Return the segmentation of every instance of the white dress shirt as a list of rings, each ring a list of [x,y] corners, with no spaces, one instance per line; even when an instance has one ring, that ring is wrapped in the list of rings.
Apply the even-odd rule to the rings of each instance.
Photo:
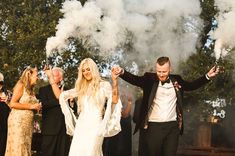
[[[176,103],[177,99],[175,90],[173,85],[171,81],[170,83],[165,83],[163,86],[160,81],[158,87],[154,100],[153,101],[153,108],[149,117],[149,121],[152,122],[163,122],[176,121],[177,114],[176,111]]]

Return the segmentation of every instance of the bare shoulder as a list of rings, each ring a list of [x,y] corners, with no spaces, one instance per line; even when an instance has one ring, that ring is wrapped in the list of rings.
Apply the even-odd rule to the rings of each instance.
[[[17,82],[13,90],[14,91],[18,92],[19,91],[23,91],[24,86],[23,83],[19,82]]]
[[[24,86],[23,83],[19,82],[18,81],[13,90],[13,94],[12,97],[11,102],[15,102],[19,100],[23,93]]]

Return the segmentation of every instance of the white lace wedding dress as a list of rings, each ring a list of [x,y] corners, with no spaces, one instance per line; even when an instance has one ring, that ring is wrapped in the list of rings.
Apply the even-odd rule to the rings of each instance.
[[[83,101],[83,109],[78,108],[79,116],[77,120],[72,112],[71,108],[68,106],[67,99],[77,97],[77,93],[75,89],[68,90],[61,93],[60,98],[60,104],[65,117],[66,127],[68,135],[73,135],[72,143],[70,147],[69,156],[103,156],[102,149],[102,145],[104,137],[109,137],[115,135],[121,131],[120,122],[121,114],[121,110],[122,106],[120,100],[112,109],[112,90],[111,86],[109,82],[104,81],[100,83],[99,98],[107,98],[107,105],[105,110],[104,117],[102,110],[98,109],[97,105],[94,101],[94,97],[85,97]],[[101,105],[105,105],[105,101],[104,103]]]

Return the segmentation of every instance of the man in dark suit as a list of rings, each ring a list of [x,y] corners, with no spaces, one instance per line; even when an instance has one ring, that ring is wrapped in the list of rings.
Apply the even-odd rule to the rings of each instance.
[[[40,100],[42,103],[42,144],[41,146],[42,156],[67,156],[69,151],[70,143],[70,139],[68,135],[66,133],[65,121],[64,116],[61,110],[58,98],[59,98],[60,93],[63,89],[63,87],[61,83],[63,79],[63,71],[61,68],[55,67],[51,70],[44,70],[47,75],[49,79],[50,84],[46,86],[39,89],[39,96]]]
[[[157,59],[156,66],[156,73],[146,73],[142,76],[137,76],[130,73],[126,71],[119,67],[116,67],[115,72],[124,80],[143,89],[143,99],[141,104],[139,117],[136,123],[135,132],[139,129],[144,136],[142,136],[147,146],[147,153],[145,153],[145,156],[175,156],[177,151],[179,135],[183,133],[183,119],[182,100],[184,91],[189,91],[194,90],[202,86],[207,83],[210,79],[218,74],[219,70],[214,67],[205,75],[191,82],[184,81],[179,75],[174,75],[170,74],[171,69],[171,65],[170,61],[168,57],[161,57]]]

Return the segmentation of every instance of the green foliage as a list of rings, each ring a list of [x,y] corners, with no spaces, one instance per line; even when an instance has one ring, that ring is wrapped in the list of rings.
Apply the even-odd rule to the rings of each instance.
[[[46,61],[46,54],[45,49],[47,38],[55,35],[56,30],[55,29],[59,19],[62,17],[60,10],[63,0],[51,1],[37,0],[30,1],[27,0],[23,1],[14,1],[0,2],[0,21],[1,25],[0,34],[0,71],[4,74],[5,78],[5,83],[8,88],[12,88],[18,79],[21,73],[27,65],[36,65],[40,69],[42,69]],[[56,53],[48,60],[51,60],[50,64],[55,65],[61,67],[66,70],[65,81],[68,87],[72,87],[77,76],[77,70],[79,62],[83,59],[87,57],[91,57],[98,63],[103,60],[96,54],[92,54],[91,51],[96,51],[93,49],[83,47],[82,41],[78,41],[74,39],[70,39],[71,43],[75,48],[75,51],[71,50],[61,53],[62,57],[56,57],[60,55]],[[81,3],[84,4],[85,0],[81,1]],[[43,83],[38,84],[43,86]]]
[[[180,145],[184,145],[188,146],[190,145],[194,145],[198,126],[203,122],[207,122],[213,114],[214,109],[211,105],[206,102],[206,100],[214,101],[218,98],[221,99],[225,99],[227,106],[220,109],[225,109],[234,105],[234,99],[232,98],[235,93],[234,89],[235,83],[233,76],[235,66],[234,66],[232,57],[229,54],[228,56],[219,61],[219,66],[222,66],[224,71],[220,72],[220,74],[203,87],[195,91],[189,93],[185,93],[185,99],[184,113],[185,121],[184,119],[185,127],[185,131],[183,136],[180,141]],[[196,54],[191,55],[185,62],[180,63],[180,67],[184,80],[193,80],[207,73],[209,69],[215,65],[215,59],[212,54],[214,53],[213,49],[214,49],[213,45],[207,49],[203,48],[198,50]],[[202,45],[204,45],[208,36],[207,35],[211,29],[212,25],[212,21],[218,11],[214,4],[214,0],[201,0],[201,4],[202,10],[201,17],[204,22],[204,33],[202,33],[202,37],[201,41]],[[225,121],[229,121],[225,118],[220,121],[225,130],[229,128],[222,123],[228,123]],[[231,116],[231,114],[227,114]]]
[[[234,89],[235,83],[233,76],[234,69],[235,67],[231,58],[229,56],[223,59],[219,64],[219,66],[222,66],[225,70],[203,87],[195,91],[189,93],[185,93],[184,106],[185,127],[185,131],[180,143],[182,145],[194,145],[195,137],[197,134],[197,127],[203,122],[207,122],[213,114],[214,110],[218,108],[213,108],[211,104],[207,103],[205,100],[214,101],[218,98],[221,99],[225,99],[227,106],[223,108],[219,108],[219,111],[222,109],[226,110],[227,107],[231,107],[234,103],[234,99],[232,98],[235,93]],[[189,59],[181,64],[180,69],[182,69],[182,73],[184,79],[188,80],[192,80],[204,74],[214,65],[215,59],[203,51],[201,51],[189,57]],[[228,130],[228,127],[222,123],[228,123],[226,117],[220,121],[225,130]],[[226,116],[232,115],[227,113]]]
[[[201,42],[204,43],[205,43],[208,36],[207,35],[208,33],[211,29],[212,25],[212,21],[215,16],[216,15],[218,11],[216,7],[214,5],[214,0],[200,0],[200,4],[201,4],[202,11],[200,16],[203,21],[204,25],[203,32],[201,35]]]
[[[185,125],[185,131],[180,143],[182,145],[193,145],[195,140],[195,136],[197,135],[197,127],[203,122],[207,122],[213,114],[214,109],[211,104],[204,101],[208,100],[210,101],[214,101],[218,98],[221,99],[225,99],[227,106],[219,109],[225,109],[230,106],[234,104],[234,99],[232,98],[235,93],[234,89],[235,83],[233,76],[235,65],[234,67],[233,61],[233,57],[232,59],[230,55],[220,60],[218,65],[223,67],[223,71],[221,71],[217,77],[213,78],[210,82],[203,87],[195,91],[189,93],[185,93],[185,97],[184,101],[185,105],[184,107]],[[195,54],[191,55],[187,60],[180,65],[180,68],[184,79],[188,80],[192,80],[207,73],[209,69],[215,65],[215,58],[210,55],[214,52],[212,51],[204,51],[203,49]],[[227,118],[225,117],[221,122],[227,123]],[[227,127],[223,129],[229,129]]]
[[[0,21],[1,25],[0,38],[0,61],[0,70],[6,77],[5,81],[7,87],[12,88],[19,77],[20,74],[25,67],[29,65],[33,65],[40,66],[43,60],[45,60],[46,55],[44,46],[45,48],[46,41],[48,37],[54,34],[56,25],[58,20],[61,15],[59,9],[61,6],[61,1],[45,1],[41,0],[35,1],[23,1],[0,1]]]
[[[67,87],[70,88],[74,87],[75,81],[78,75],[78,68],[81,61],[86,58],[92,58],[97,64],[101,72],[103,67],[102,62],[107,62],[102,57],[98,55],[98,51],[97,54],[94,48],[90,47],[84,46],[81,40],[70,38],[70,46],[73,47],[73,48],[63,52],[64,53],[53,52],[48,61],[50,65],[60,67],[65,70],[64,80]]]

